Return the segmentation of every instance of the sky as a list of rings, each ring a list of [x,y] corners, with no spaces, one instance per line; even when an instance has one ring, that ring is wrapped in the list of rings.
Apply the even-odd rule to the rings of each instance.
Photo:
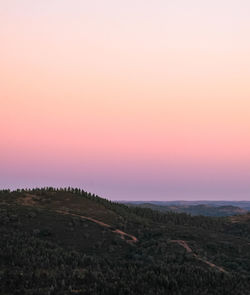
[[[0,0],[0,188],[13,188],[50,186],[61,187],[69,186],[78,187],[112,200],[250,200],[250,22],[250,0],[125,0]]]

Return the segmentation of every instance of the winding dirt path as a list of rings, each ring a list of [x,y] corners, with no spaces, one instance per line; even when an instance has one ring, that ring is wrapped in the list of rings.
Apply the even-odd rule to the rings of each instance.
[[[90,217],[85,216],[78,214],[71,213],[67,211],[63,210],[53,210],[53,211],[61,214],[73,216],[78,217],[85,220],[88,220],[101,226],[109,229],[114,233],[120,235],[121,238],[129,244],[133,244],[138,242],[138,239],[134,236],[130,234],[124,232],[118,229],[112,229],[114,228],[110,225],[103,222]],[[28,193],[19,201],[22,205],[29,206],[34,206],[38,207],[36,201],[37,201],[37,197],[36,195],[28,194]]]
[[[138,242],[138,239],[134,236],[130,234],[124,232],[118,229],[113,229],[113,227],[103,222],[90,217],[85,216],[78,214],[71,213],[67,211],[61,210],[55,210],[55,212],[66,215],[74,216],[85,220],[88,220],[101,226],[109,229],[114,233],[120,235],[120,237],[128,243],[130,244],[134,244]],[[186,241],[182,240],[171,240],[171,242],[176,243],[183,247],[188,253],[192,253],[192,254],[197,260],[201,261],[206,264],[213,268],[214,268],[221,272],[227,273],[227,271],[223,268],[216,265],[212,263],[207,260],[202,258],[196,254],[195,254]],[[34,199],[35,196],[30,194],[26,194],[24,199],[23,197],[22,202],[22,204],[28,206],[34,206],[36,203]]]
[[[112,226],[109,225],[103,222],[90,217],[85,216],[72,213],[68,212],[69,211],[56,210],[54,211],[61,214],[68,215],[78,217],[85,220],[88,220],[97,224],[103,227],[105,227],[111,230],[112,232],[117,234],[121,236],[120,237],[128,243],[130,244],[134,244],[134,243],[138,242],[138,239],[134,236],[130,234],[124,232],[118,229],[113,229]],[[125,239],[126,236],[129,239]]]
[[[216,265],[212,263],[207,260],[202,258],[198,255],[194,253],[193,252],[193,251],[187,243],[186,241],[182,240],[171,240],[171,242],[176,243],[183,247],[184,248],[185,248],[188,253],[192,253],[195,258],[200,261],[201,261],[206,264],[213,268],[217,269],[219,271],[224,273],[228,273],[224,268]]]

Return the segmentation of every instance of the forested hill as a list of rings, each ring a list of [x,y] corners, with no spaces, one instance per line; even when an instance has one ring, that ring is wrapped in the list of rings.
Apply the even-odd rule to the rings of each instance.
[[[205,204],[191,205],[186,204],[184,205],[159,205],[152,203],[148,202],[142,203],[144,202],[137,203],[139,202],[132,202],[128,203],[124,203],[130,206],[135,206],[143,208],[149,208],[153,210],[157,210],[163,212],[168,212],[170,211],[180,213],[185,213],[190,214],[194,216],[199,215],[218,217],[229,216],[245,214],[249,212],[249,211],[243,208],[236,206],[229,205],[219,206]],[[190,202],[185,202],[188,203]]]
[[[44,188],[40,189],[11,191],[7,190],[0,191],[0,294],[104,294],[113,295],[134,294],[187,294],[250,294],[250,215],[246,214],[232,217],[216,218],[200,216],[191,216],[184,213],[160,212],[148,208],[128,207],[123,204],[114,203],[79,189],[68,188],[64,189]]]

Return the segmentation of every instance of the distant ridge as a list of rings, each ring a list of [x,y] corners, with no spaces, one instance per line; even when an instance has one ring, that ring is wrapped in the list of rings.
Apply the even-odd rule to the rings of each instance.
[[[216,217],[223,216],[229,216],[242,214],[246,214],[250,209],[250,202],[247,202],[243,205],[241,204],[242,207],[235,205],[240,205],[240,202],[204,202],[206,203],[198,202],[186,201],[184,202],[180,201],[172,202],[161,202],[156,201],[152,202],[136,202],[124,203],[130,206],[138,206],[142,208],[149,208],[153,210],[157,210],[163,212],[167,212],[171,211],[179,213],[185,213],[193,215],[216,216]]]

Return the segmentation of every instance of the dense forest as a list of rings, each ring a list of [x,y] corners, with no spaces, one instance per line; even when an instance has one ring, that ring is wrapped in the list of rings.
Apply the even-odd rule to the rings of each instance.
[[[70,188],[56,188],[26,189],[13,191],[7,190],[0,191],[0,294],[8,295],[17,294],[51,295],[56,294],[101,294],[105,295],[156,294],[196,295],[207,294],[250,294],[250,214],[227,217],[192,216],[185,213],[162,212],[148,208],[131,207],[104,199],[79,189]]]

